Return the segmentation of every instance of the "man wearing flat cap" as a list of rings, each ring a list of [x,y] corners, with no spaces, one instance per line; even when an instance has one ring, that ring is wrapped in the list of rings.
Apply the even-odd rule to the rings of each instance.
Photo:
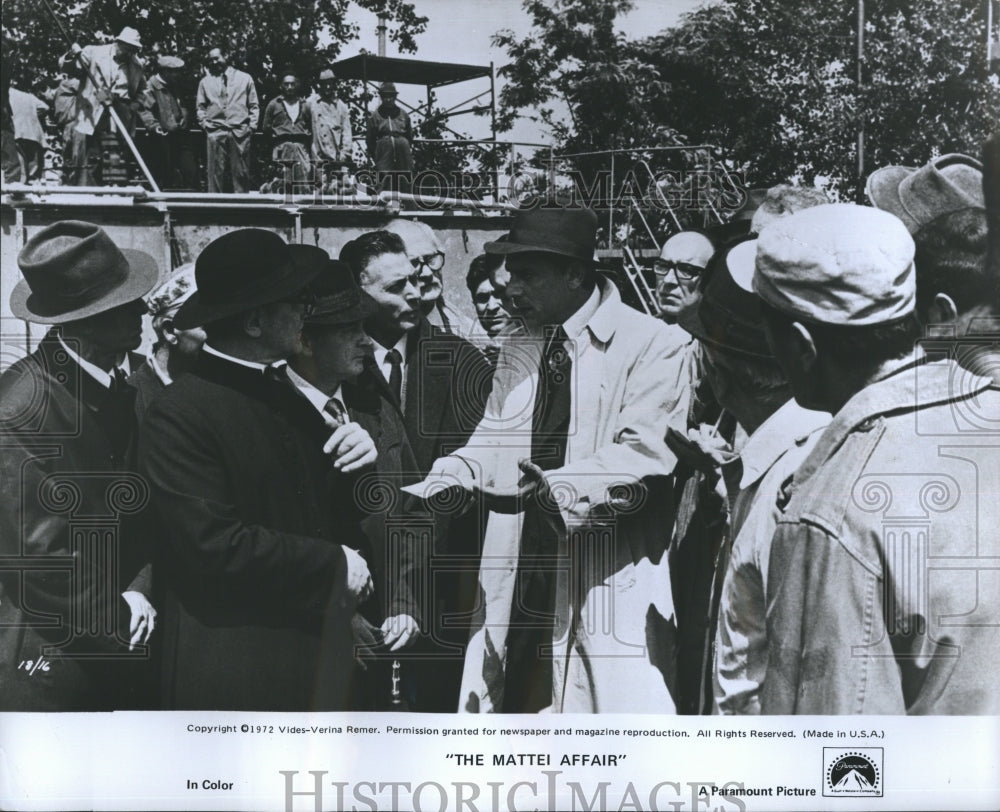
[[[390,189],[402,192],[409,192],[412,181],[413,161],[411,150],[413,127],[409,116],[397,103],[398,91],[392,82],[383,82],[379,88],[380,104],[369,112],[366,127],[366,141],[368,158],[374,165],[379,186],[383,190]]]
[[[517,212],[508,240],[485,244],[487,253],[505,256],[512,324],[504,336],[485,418],[464,447],[436,461],[429,476],[479,495],[491,510],[483,548],[480,586],[484,597],[468,647],[459,709],[468,712],[674,712],[674,611],[666,550],[669,504],[666,491],[676,459],[663,442],[668,424],[684,427],[686,398],[666,382],[677,380],[683,345],[661,321],[624,306],[613,282],[600,276],[593,263],[598,217],[588,208],[542,208]]]
[[[135,391],[124,382],[141,339],[143,296],[157,280],[156,263],[147,254],[117,248],[105,232],[91,223],[64,220],[37,231],[17,256],[24,279],[12,290],[10,308],[16,317],[52,327],[32,354],[12,365],[0,378],[0,550],[4,557],[32,559],[21,568],[0,572],[0,710],[92,711],[140,706],[143,668],[157,614],[150,603],[143,508],[148,490],[136,473]]]
[[[368,568],[358,553],[360,528],[332,514],[326,485],[334,460],[345,474],[374,460],[369,438],[346,426],[324,433],[325,445],[311,428],[324,419],[289,386],[280,362],[300,352],[306,285],[326,267],[329,258],[320,248],[287,244],[272,232],[243,228],[215,239],[196,259],[197,290],[173,316],[178,330],[203,325],[207,339],[192,371],[181,376],[154,400],[141,427],[140,465],[149,483],[158,532],[156,566],[170,623],[164,634],[163,702],[166,709],[303,710],[343,710],[352,658],[350,622],[356,600],[372,591]],[[328,656],[343,666],[317,685],[322,638]]]
[[[353,139],[349,111],[346,104],[337,96],[339,82],[331,69],[327,68],[321,71],[316,82],[316,92],[307,100],[312,114],[312,157],[314,164],[321,172],[323,189],[331,193],[346,191],[348,171],[353,164]]]
[[[76,73],[80,79],[77,101],[77,114],[69,155],[72,165],[70,178],[73,185],[88,186],[102,184],[103,156],[100,137],[111,128],[111,118],[104,109],[112,104],[130,135],[134,133],[135,123],[147,87],[142,65],[137,56],[142,49],[139,32],[131,27],[124,27],[113,43],[104,45],[72,46],[71,50],[60,58],[60,68]]]
[[[998,466],[1000,393],[988,380],[968,373],[951,360],[930,361],[916,342],[914,244],[902,221],[885,211],[848,204],[831,204],[800,211],[763,229],[758,242],[753,288],[762,300],[769,343],[802,406],[835,415],[809,455],[779,494],[780,518],[772,541],[767,588],[768,665],[760,699],[764,714],[998,714],[1000,698],[994,671],[1000,652],[1000,605],[996,602],[1000,473]]]
[[[140,112],[147,134],[145,141],[149,167],[161,188],[193,190],[198,188],[197,165],[189,129],[192,123],[189,108],[180,100],[185,62],[177,56],[161,55],[157,57],[157,72],[149,79]]]

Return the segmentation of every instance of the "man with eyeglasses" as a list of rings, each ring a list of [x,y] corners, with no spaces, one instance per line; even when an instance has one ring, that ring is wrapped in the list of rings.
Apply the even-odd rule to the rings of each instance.
[[[398,218],[387,224],[386,230],[399,236],[405,245],[407,258],[417,272],[420,289],[420,310],[430,325],[452,334],[468,338],[473,331],[474,326],[471,320],[446,303],[443,293],[442,273],[446,262],[446,255],[432,228],[425,223]]]
[[[716,247],[708,236],[698,231],[681,231],[671,236],[663,245],[660,256],[653,265],[657,283],[657,298],[660,309],[659,318],[669,324],[683,323],[684,316],[695,313],[699,300],[698,281]]]

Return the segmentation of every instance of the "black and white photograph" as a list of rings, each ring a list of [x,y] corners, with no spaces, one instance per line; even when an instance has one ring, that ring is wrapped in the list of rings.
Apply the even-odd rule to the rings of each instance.
[[[3,0],[0,232],[0,808],[16,810],[628,810],[995,809],[1000,807],[1000,262],[1000,2],[993,0],[122,0]]]

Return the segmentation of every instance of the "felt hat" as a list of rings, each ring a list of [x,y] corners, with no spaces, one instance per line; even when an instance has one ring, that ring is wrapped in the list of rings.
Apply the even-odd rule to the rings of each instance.
[[[376,312],[377,307],[373,299],[360,289],[348,264],[337,260],[329,260],[325,269],[313,279],[306,289],[313,297],[313,306],[311,312],[306,316],[305,323],[312,325],[335,325],[348,324],[364,320]]]
[[[92,223],[68,220],[54,223],[42,229],[29,239],[18,255],[18,263],[24,278],[18,282],[11,293],[10,306],[14,315],[27,321],[43,324],[59,324],[86,318],[138,299],[148,292],[157,281],[158,269],[154,258],[141,251],[118,248],[104,230]]]
[[[183,304],[174,317],[174,324],[179,329],[189,329],[292,296],[302,291],[326,266],[329,256],[319,247],[304,245],[290,245],[273,232],[261,229],[247,228],[230,232],[215,239],[198,256],[195,264],[196,292]]]
[[[594,262],[598,221],[597,215],[592,209],[564,207],[551,208],[539,207],[516,212],[511,229],[506,239],[486,243],[483,248],[488,255],[508,255],[518,253],[543,253],[575,258],[590,264]]]
[[[865,192],[874,206],[894,214],[901,219],[911,234],[915,234],[921,227],[940,216],[961,209],[984,206],[982,163],[972,158],[959,154],[946,154],[919,168],[899,166],[887,166],[873,172],[867,179]]]

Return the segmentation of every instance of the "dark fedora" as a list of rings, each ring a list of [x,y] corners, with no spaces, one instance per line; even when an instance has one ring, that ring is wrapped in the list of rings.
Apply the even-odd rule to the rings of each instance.
[[[302,291],[310,281],[324,269],[329,259],[327,253],[318,247],[298,244],[290,245],[275,233],[266,230],[249,228],[229,232],[211,242],[198,256],[195,264],[196,292],[183,304],[174,317],[174,324],[179,329],[188,329],[203,325],[289,297]]]
[[[717,251],[706,268],[708,278],[695,316],[685,321],[685,328],[697,338],[712,347],[746,357],[760,359],[774,359],[764,333],[761,301],[752,290],[757,240],[749,237]]]
[[[304,321],[310,325],[342,325],[361,321],[372,315],[377,309],[375,302],[360,289],[348,264],[337,260],[329,260],[326,267],[307,287],[306,292],[312,296],[314,306]]]
[[[517,212],[506,240],[486,243],[483,248],[487,254],[504,255],[519,253],[544,253],[574,258],[589,263],[594,261],[598,220],[596,213],[590,208],[557,207],[528,209]]]
[[[379,86],[378,93],[381,95],[398,94],[397,88],[393,82],[389,81],[385,81]]]
[[[14,315],[27,321],[44,324],[56,324],[79,320],[114,308],[142,297],[156,284],[159,269],[153,257],[141,251],[118,248],[104,230],[94,224],[80,221],[60,221],[44,228],[28,240],[17,257],[23,277],[11,292],[10,307]]]

